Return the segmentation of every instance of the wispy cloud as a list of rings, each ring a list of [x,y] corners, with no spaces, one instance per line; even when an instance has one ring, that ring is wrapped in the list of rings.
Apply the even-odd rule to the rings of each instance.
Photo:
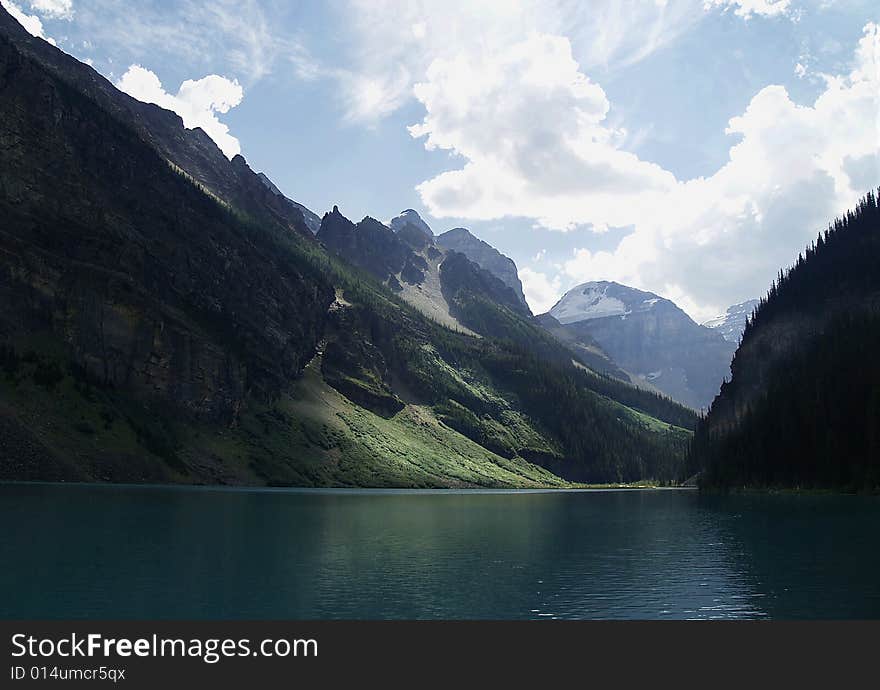
[[[707,10],[716,7],[722,7],[725,11],[732,9],[736,15],[748,20],[754,16],[772,17],[786,15],[796,18],[797,14],[792,12],[792,5],[791,0],[706,0],[704,5]]]
[[[29,0],[29,4],[33,11],[50,18],[71,20],[74,13],[72,0]]]
[[[296,50],[296,43],[273,23],[273,15],[257,0],[214,0],[210,1],[184,0],[170,4],[151,0],[125,4],[124,8],[113,0],[91,0],[75,7],[75,20],[78,27],[94,45],[123,64],[140,63],[148,64],[163,60],[173,60],[199,72],[221,71],[233,74],[251,84],[269,74],[286,55]]]
[[[476,3],[463,0],[423,0],[419,2],[402,2],[398,0],[350,0],[339,7],[339,27],[345,39],[339,61],[325,71],[325,76],[337,79],[343,87],[340,92],[348,121],[369,123],[388,115],[413,98],[413,86],[423,80],[432,63],[463,53],[476,57],[502,51],[536,33],[569,37],[576,58],[587,68],[617,69],[639,62],[680,35],[702,19],[701,0],[670,0],[661,4],[638,0],[598,0],[588,3],[571,0],[509,0]]]

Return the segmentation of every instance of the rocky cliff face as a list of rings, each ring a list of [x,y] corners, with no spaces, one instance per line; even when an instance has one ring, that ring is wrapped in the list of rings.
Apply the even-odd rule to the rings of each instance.
[[[677,401],[697,409],[707,407],[718,392],[723,379],[729,374],[729,364],[736,345],[725,340],[720,333],[698,325],[673,303],[652,293],[637,290],[611,282],[600,281],[582,284],[569,291],[549,312],[574,336],[595,341],[620,367],[640,377]]]
[[[459,252],[499,279],[512,289],[518,301],[528,309],[523,292],[522,286],[515,263],[509,258],[497,251],[494,247],[474,236],[466,228],[455,228],[444,233],[437,237],[437,244],[449,250]]]
[[[454,305],[453,314],[460,313],[464,302],[475,298],[488,300],[494,304],[502,306],[523,317],[531,317],[531,312],[519,300],[515,292],[501,280],[469,259],[464,254],[449,250],[440,268],[440,276],[444,294],[450,304]],[[463,324],[480,331],[479,323],[469,323],[462,313]]]
[[[389,226],[393,232],[398,233],[408,226],[423,236],[425,241],[434,242],[434,236],[433,232],[426,222],[420,216],[414,209],[406,209],[390,221]]]
[[[389,228],[373,218],[367,217],[355,225],[340,213],[338,207],[334,206],[333,210],[325,215],[316,237],[325,247],[350,263],[367,271],[394,288],[399,289],[399,279],[413,284],[421,281],[425,267],[424,259],[416,254]]]
[[[414,211],[406,211],[392,221],[396,231],[369,217],[356,224],[345,218],[335,206],[333,212],[324,216],[317,238],[327,249],[378,278],[424,314],[444,325],[467,332],[480,332],[470,310],[464,308],[465,302],[471,303],[476,296],[498,306],[502,306],[521,316],[532,315],[520,295],[492,273],[460,252],[439,246],[430,230]],[[481,324],[491,330],[488,323]]]
[[[0,211],[4,256],[0,269],[0,336],[12,338],[24,333],[45,333],[65,343],[71,357],[93,380],[162,399],[197,415],[232,420],[246,393],[271,396],[312,357],[333,292],[329,285],[297,268],[281,251],[288,225],[275,225],[277,236],[251,228],[202,191],[143,139],[149,128],[136,129],[96,103],[109,101],[96,76],[84,95],[80,72],[70,81],[64,68],[67,58],[47,44],[35,46],[30,36],[9,40],[8,16],[1,14],[0,42]],[[192,132],[175,139],[186,150],[221,155],[217,147]],[[231,185],[244,162],[226,162],[218,178]],[[48,50],[56,51],[49,70],[37,60]],[[250,192],[229,189],[229,197],[247,197]]]
[[[569,329],[549,313],[544,313],[533,318],[535,322],[572,350],[578,361],[592,370],[636,385],[640,383],[639,377],[631,376],[620,367],[601,347],[590,335],[582,332],[576,334]]]

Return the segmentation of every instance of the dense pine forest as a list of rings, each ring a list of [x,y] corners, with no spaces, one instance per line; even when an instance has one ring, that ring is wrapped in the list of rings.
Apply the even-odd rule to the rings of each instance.
[[[880,211],[875,193],[869,192],[855,208],[833,222],[788,270],[782,271],[749,320],[732,365],[732,380],[723,386],[708,415],[699,422],[692,444],[690,470],[703,472],[701,484],[708,487],[823,488],[870,490],[880,487],[880,251]]]

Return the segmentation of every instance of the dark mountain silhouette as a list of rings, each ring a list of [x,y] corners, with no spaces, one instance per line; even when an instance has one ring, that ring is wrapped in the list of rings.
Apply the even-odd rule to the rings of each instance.
[[[874,193],[869,193],[855,209],[837,220],[786,270],[781,272],[747,324],[733,362],[731,380],[723,386],[705,419],[700,422],[693,444],[690,470],[701,473],[703,486],[730,487],[734,486],[869,489],[880,487],[880,315],[880,213]]]

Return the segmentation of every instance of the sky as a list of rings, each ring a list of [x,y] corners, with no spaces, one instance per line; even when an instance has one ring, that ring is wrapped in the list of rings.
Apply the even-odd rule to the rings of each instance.
[[[0,0],[27,29],[89,64],[124,91],[178,112],[187,127],[201,126],[229,157],[241,152],[254,170],[265,172],[285,194],[321,215],[335,204],[354,221],[369,215],[385,222],[405,208],[415,208],[437,233],[462,225],[516,261],[531,309],[546,312],[567,289],[588,280],[613,280],[671,298],[699,322],[723,312],[729,305],[764,294],[773,278],[835,217],[880,183],[880,12],[875,0],[548,0],[491,2],[356,0],[289,2],[281,0],[141,0],[137,3],[102,0]]]

